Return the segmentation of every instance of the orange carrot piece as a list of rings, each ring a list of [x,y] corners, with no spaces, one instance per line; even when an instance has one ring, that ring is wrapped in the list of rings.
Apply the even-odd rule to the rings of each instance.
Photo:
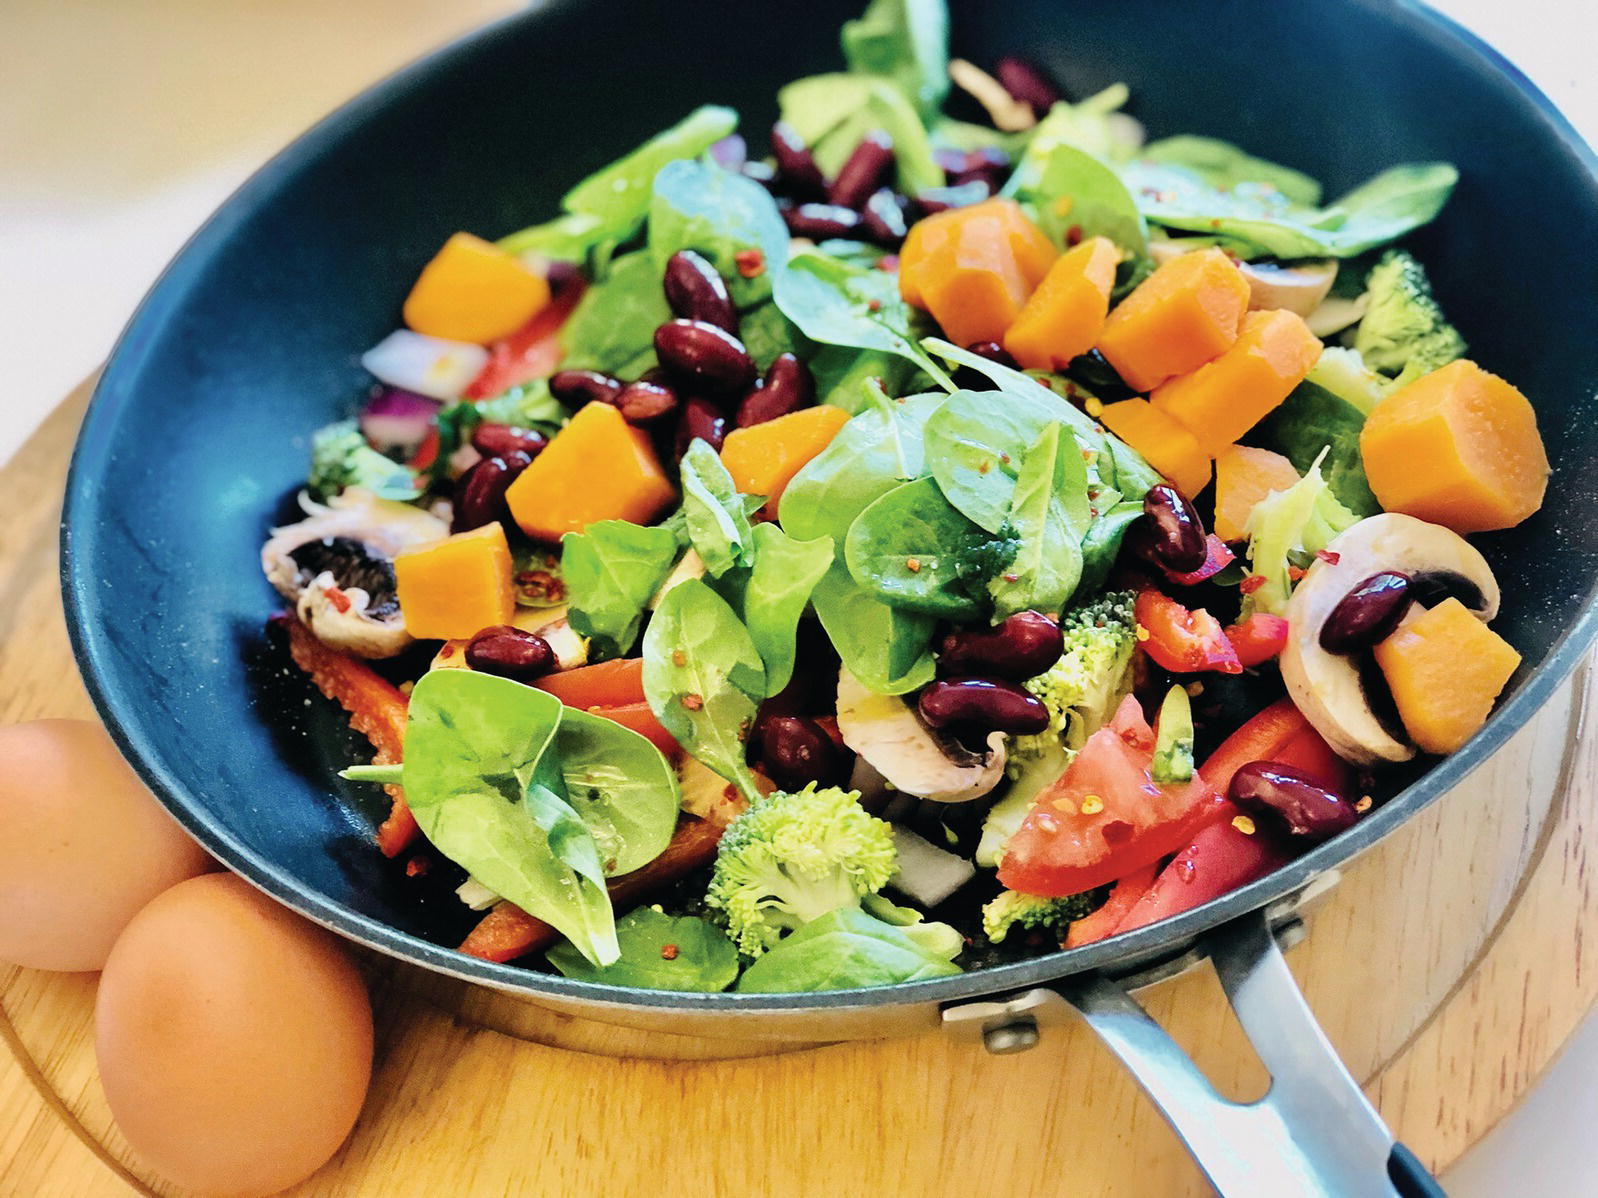
[[[626,658],[603,662],[548,674],[536,680],[533,685],[554,695],[567,705],[586,709],[594,707],[617,706],[643,702],[642,658]]]
[[[407,325],[416,332],[447,339],[485,344],[514,333],[550,303],[551,291],[544,276],[526,267],[517,257],[482,239],[464,232],[453,235],[422,271],[405,302],[402,312]]]
[[[407,632],[419,639],[467,639],[485,628],[509,623],[515,611],[512,557],[503,527],[498,522],[399,552],[394,559],[397,595]]]

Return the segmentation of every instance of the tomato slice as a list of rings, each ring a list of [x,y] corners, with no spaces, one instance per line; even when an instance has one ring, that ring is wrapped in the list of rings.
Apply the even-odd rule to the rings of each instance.
[[[1212,788],[1224,794],[1237,770],[1249,762],[1264,760],[1298,767],[1334,789],[1345,790],[1349,780],[1349,769],[1287,697],[1283,698],[1255,715],[1223,742],[1199,768],[1199,773]]]
[[[1238,810],[1227,802],[1222,817],[1199,830],[1187,847],[1177,854],[1114,930],[1114,935],[1127,932],[1185,912],[1269,873],[1289,860],[1289,854],[1269,837],[1256,832],[1246,834],[1231,822]]]
[[[1087,916],[1070,924],[1064,947],[1073,948],[1112,936],[1118,927],[1155,882],[1157,871],[1155,866],[1149,865],[1126,876],[1115,883],[1104,905]]]
[[[489,360],[463,394],[464,399],[479,400],[494,398],[520,383],[551,375],[564,353],[557,334],[583,292],[582,284],[575,282],[565,288],[519,330],[488,346]]]
[[[642,680],[642,658],[627,658],[614,660],[552,673],[536,680],[533,685],[554,695],[567,705],[587,709],[598,707],[619,707],[645,702]]]
[[[1290,626],[1285,618],[1258,611],[1239,623],[1226,627],[1225,633],[1242,665],[1246,667],[1258,666],[1278,656],[1286,646]]]
[[[1233,674],[1241,673],[1243,666],[1219,622],[1204,609],[1192,611],[1159,591],[1148,589],[1139,594],[1134,608],[1137,624],[1148,634],[1141,644],[1150,657],[1162,667],[1175,673],[1214,672]]]
[[[1040,792],[1021,827],[1008,843],[999,870],[999,880],[1010,889],[1043,896],[1066,896],[1109,883],[1150,865],[1189,843],[1198,829],[1215,817],[1225,800],[1199,777],[1181,785],[1159,786],[1150,775],[1155,738],[1134,697],[1127,697],[1112,722],[1091,737],[1060,779]]]
[[[1218,573],[1236,560],[1236,555],[1219,537],[1212,533],[1206,539],[1206,561],[1197,569],[1190,572],[1176,572],[1165,569],[1166,576],[1175,584],[1185,586],[1197,585]]]

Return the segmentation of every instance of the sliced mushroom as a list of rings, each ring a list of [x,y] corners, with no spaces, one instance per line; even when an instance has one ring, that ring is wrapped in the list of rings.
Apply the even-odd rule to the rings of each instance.
[[[1321,629],[1331,612],[1355,586],[1378,572],[1395,571],[1409,575],[1416,601],[1425,605],[1453,595],[1485,622],[1497,614],[1500,591],[1488,563],[1476,549],[1453,531],[1403,514],[1385,513],[1360,521],[1335,538],[1299,583],[1285,611],[1290,629],[1288,643],[1281,656],[1281,672],[1295,705],[1340,756],[1358,764],[1406,761],[1416,754],[1368,654],[1346,656],[1327,652],[1320,644]]]
[[[1306,315],[1306,323],[1312,333],[1319,338],[1324,339],[1347,328],[1362,319],[1368,307],[1369,301],[1368,292],[1355,298],[1337,297],[1326,297],[1313,311]]]
[[[706,564],[696,550],[690,547],[684,553],[650,599],[647,606],[650,611],[656,610],[669,592],[685,581],[702,578],[707,571]]]
[[[1006,757],[1003,733],[995,732],[988,736],[986,752],[976,753],[925,725],[915,707],[901,696],[881,695],[868,689],[845,668],[839,671],[837,721],[844,743],[883,776],[898,791],[947,804],[972,800],[990,793],[1003,776]]]
[[[262,549],[261,562],[266,577],[284,598],[294,603],[299,619],[324,643],[364,658],[393,657],[412,642],[399,611],[392,560],[403,549],[445,537],[449,530],[441,519],[407,504],[380,499],[363,489],[351,488],[325,505],[302,501],[308,518],[276,529]]]
[[[685,812],[724,827],[748,806],[734,785],[691,756],[684,756],[677,768],[680,793],[680,808]]]
[[[1329,259],[1303,262],[1292,265],[1260,262],[1243,262],[1238,265],[1249,283],[1250,297],[1248,306],[1250,310],[1269,310],[1284,309],[1306,318],[1318,309],[1326,298],[1336,277],[1337,263]]]

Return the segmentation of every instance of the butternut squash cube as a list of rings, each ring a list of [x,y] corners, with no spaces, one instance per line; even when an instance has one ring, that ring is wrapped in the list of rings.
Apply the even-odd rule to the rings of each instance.
[[[1269,494],[1276,491],[1284,491],[1296,484],[1301,477],[1291,461],[1283,455],[1266,449],[1232,444],[1215,458],[1215,504],[1214,533],[1225,542],[1244,538],[1244,529],[1255,506]]]
[[[1110,313],[1097,347],[1130,387],[1146,392],[1173,376],[1185,374],[1224,353],[1235,341],[1250,295],[1248,282],[1236,265],[1217,247],[1183,253],[1161,265]]]
[[[1551,469],[1530,402],[1515,387],[1463,358],[1429,373],[1381,400],[1367,419],[1361,434],[1361,450],[1371,489],[1385,509],[1410,515],[1465,533],[1510,528],[1527,518],[1541,507]]]
[[[721,453],[722,461],[740,492],[768,497],[763,509],[768,518],[776,519],[782,491],[802,467],[823,451],[850,417],[843,409],[828,405],[820,405],[791,413],[763,423],[732,431],[727,435]]]
[[[1374,650],[1407,731],[1420,748],[1435,755],[1456,752],[1485,723],[1499,694],[1520,664],[1521,655],[1455,598],[1449,598],[1432,608],[1412,615]]]
[[[406,324],[415,332],[451,340],[485,344],[515,332],[550,302],[551,291],[545,278],[493,244],[466,233],[455,233],[422,271],[405,302],[402,313]]]
[[[510,486],[505,497],[515,521],[532,538],[554,544],[567,532],[582,532],[592,523],[607,519],[620,519],[642,524],[651,522],[676,500],[676,491],[662,469],[647,433],[628,425],[617,408],[596,401],[580,409]]]
[[[509,623],[515,611],[511,555],[503,527],[498,522],[401,552],[394,560],[398,598],[407,631],[418,639],[465,639],[488,627]]]
[[[1290,311],[1280,309],[1247,313],[1234,344],[1213,361],[1156,387],[1150,397],[1155,405],[1190,429],[1208,454],[1216,456],[1287,399],[1318,359],[1323,347],[1302,318]]]
[[[950,340],[963,344],[985,340],[998,341],[1035,287],[1040,283],[1060,254],[1047,236],[1028,219],[1014,200],[995,198],[967,207],[938,213],[914,224],[899,254],[900,291],[904,300],[933,314]]]
[[[1144,399],[1130,399],[1105,406],[1099,419],[1109,430],[1136,450],[1182,494],[1191,500],[1210,482],[1211,460],[1200,446],[1192,432]]]
[[[1103,329],[1120,253],[1109,239],[1097,236],[1064,253],[1054,263],[1004,335],[1003,346],[1025,369],[1060,370],[1076,357],[1090,350]]]

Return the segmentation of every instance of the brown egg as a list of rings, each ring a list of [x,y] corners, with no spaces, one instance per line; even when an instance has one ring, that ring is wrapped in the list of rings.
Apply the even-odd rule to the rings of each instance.
[[[166,888],[211,868],[210,858],[169,816],[128,766],[100,724],[76,720],[45,720],[0,728],[0,961],[46,970],[83,971],[100,969],[119,933],[142,907]]]
[[[115,1121],[138,1156],[164,1178],[207,1195],[257,1196],[273,1193],[308,1177],[336,1152],[359,1114],[369,1081],[373,1038],[371,1010],[362,979],[334,936],[280,906],[235,875],[218,873],[188,880],[160,895],[134,918],[114,947],[101,979],[96,1008],[96,1046],[101,1079]]]

